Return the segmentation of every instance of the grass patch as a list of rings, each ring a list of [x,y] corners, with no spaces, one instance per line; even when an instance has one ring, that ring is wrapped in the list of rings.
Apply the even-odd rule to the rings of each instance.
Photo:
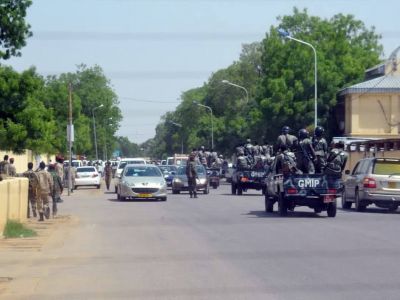
[[[26,227],[21,223],[17,221],[9,220],[7,222],[3,232],[4,237],[7,238],[17,238],[30,237],[37,236],[37,233],[33,230],[30,229]]]

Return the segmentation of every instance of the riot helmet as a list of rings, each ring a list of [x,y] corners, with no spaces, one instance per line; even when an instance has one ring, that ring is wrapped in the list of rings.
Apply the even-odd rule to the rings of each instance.
[[[317,126],[314,131],[314,135],[317,137],[322,137],[322,134],[323,136],[325,130],[324,129],[322,126]]]
[[[300,139],[304,139],[309,137],[309,132],[305,129],[300,129],[298,133],[299,140]]]
[[[288,126],[283,126],[281,131],[283,135],[284,134],[288,134],[290,131],[290,127]]]

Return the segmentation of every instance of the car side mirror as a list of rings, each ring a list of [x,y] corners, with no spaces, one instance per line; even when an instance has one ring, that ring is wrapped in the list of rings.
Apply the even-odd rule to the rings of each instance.
[[[350,170],[345,170],[345,175],[350,175]]]

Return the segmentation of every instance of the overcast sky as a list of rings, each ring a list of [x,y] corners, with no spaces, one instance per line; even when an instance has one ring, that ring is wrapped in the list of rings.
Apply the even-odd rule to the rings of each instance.
[[[271,25],[277,25],[276,16],[291,14],[294,5],[301,9],[307,8],[310,14],[328,18],[337,13],[353,14],[364,22],[368,27],[375,26],[377,32],[383,35],[382,43],[387,57],[400,43],[400,30],[398,24],[400,5],[400,0],[307,0],[302,1],[282,0],[102,0],[34,0],[28,11],[28,21],[31,25],[34,34],[22,52],[22,57],[14,58],[6,62],[19,71],[35,65],[40,74],[44,75],[74,72],[78,64],[84,63],[89,66],[96,64],[101,66],[119,98],[123,117],[119,134],[128,137],[135,142],[142,142],[154,136],[156,126],[163,114],[174,109],[179,103],[179,97],[183,91],[200,86],[208,79],[211,73],[228,66],[238,58],[242,44],[262,40]]]

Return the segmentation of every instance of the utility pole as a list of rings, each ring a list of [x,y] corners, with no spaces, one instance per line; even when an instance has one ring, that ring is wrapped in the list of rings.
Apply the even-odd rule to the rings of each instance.
[[[70,195],[72,188],[72,176],[71,172],[72,168],[72,150],[73,134],[74,134],[72,122],[72,85],[70,82],[68,87],[69,91],[69,114],[68,121],[69,119],[68,130],[68,141],[69,155],[68,176],[68,196]]]

